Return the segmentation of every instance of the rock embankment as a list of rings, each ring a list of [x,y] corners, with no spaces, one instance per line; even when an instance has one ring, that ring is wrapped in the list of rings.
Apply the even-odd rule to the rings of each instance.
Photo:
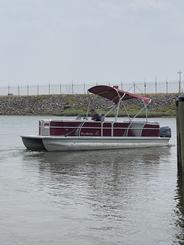
[[[86,110],[89,100],[93,101],[93,107],[100,109],[104,109],[111,105],[111,103],[97,97],[86,95],[41,95],[37,96],[0,96],[0,114],[3,115],[58,115],[65,114],[65,111],[70,112],[73,114],[79,110],[84,111]],[[157,111],[164,112],[167,110],[175,110],[175,103],[177,96],[176,94],[159,94],[157,95],[148,95],[152,98],[152,102],[149,107],[151,111]],[[132,107],[131,102],[128,102]]]
[[[40,115],[59,114],[68,108],[79,106],[81,107],[84,104],[82,103],[86,104],[86,96],[80,95],[42,95],[38,96],[1,96],[0,99],[0,114],[3,115]]]

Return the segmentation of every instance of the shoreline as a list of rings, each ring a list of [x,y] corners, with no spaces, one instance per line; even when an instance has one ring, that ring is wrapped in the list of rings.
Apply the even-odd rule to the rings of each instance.
[[[81,95],[78,94],[74,95],[49,95],[27,96],[0,96],[0,115],[37,115],[41,115],[66,116],[75,116],[79,115],[84,116],[86,115],[87,107],[89,99],[89,95]],[[157,94],[155,95],[150,94],[146,95],[152,99],[151,103],[148,107],[148,117],[174,117],[176,114],[176,101],[178,94]],[[90,96],[90,100],[93,100],[93,106],[99,113],[104,114],[107,112],[107,109],[112,103],[96,96]],[[140,108],[140,102],[134,101],[127,101],[126,105],[131,116],[133,116],[138,112]],[[125,112],[120,110],[119,117],[126,116]],[[141,113],[138,117],[142,117],[145,116],[145,113]],[[112,112],[109,116],[113,116]]]

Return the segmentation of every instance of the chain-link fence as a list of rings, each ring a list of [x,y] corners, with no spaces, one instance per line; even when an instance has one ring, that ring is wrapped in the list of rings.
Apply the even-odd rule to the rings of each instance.
[[[182,93],[184,89],[184,85],[183,81],[165,81],[163,82],[156,81],[152,82],[132,82],[128,83],[118,82],[107,82],[103,83],[91,82],[86,82],[80,83],[82,82],[76,83],[78,82],[66,83],[50,83],[46,85],[36,84],[38,85],[21,85],[13,86],[9,85],[0,87],[0,95],[11,95],[20,96],[37,95],[60,94],[86,94],[88,89],[93,86],[98,85],[120,86],[119,87],[119,88],[129,92],[145,94],[154,93],[152,94],[165,93]]]

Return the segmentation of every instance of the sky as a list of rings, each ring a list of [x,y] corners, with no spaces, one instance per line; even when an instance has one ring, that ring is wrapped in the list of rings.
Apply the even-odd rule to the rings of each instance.
[[[180,70],[184,72],[184,29],[183,25],[184,21],[184,0],[7,0],[0,0],[0,86],[22,84],[43,84],[63,82],[68,83],[73,82],[78,83],[91,81],[99,82],[99,83],[116,81],[131,82],[163,80],[178,80],[178,76],[177,72]]]

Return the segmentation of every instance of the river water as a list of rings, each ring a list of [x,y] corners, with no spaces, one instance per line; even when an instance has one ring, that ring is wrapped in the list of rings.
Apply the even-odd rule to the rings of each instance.
[[[23,116],[0,116],[0,244],[5,245],[59,244],[92,245],[139,244],[143,245],[154,244],[184,244],[184,202],[183,190],[177,177],[176,132],[175,119],[168,118],[158,119],[162,125],[169,125],[172,129],[172,135],[171,146],[163,148],[124,150],[61,153],[51,153],[45,152],[39,153],[26,151],[20,139],[20,135],[37,133],[39,117]]]

